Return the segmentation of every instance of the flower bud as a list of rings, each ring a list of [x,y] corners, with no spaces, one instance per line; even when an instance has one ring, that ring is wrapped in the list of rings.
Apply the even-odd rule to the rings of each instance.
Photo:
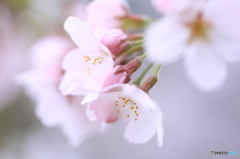
[[[111,52],[112,54],[116,55],[125,50],[129,45],[127,41],[128,40],[128,36],[123,30],[119,29],[113,29],[109,31],[104,34],[101,39],[101,43],[108,47],[108,48]]]
[[[140,89],[147,93],[148,93],[151,88],[157,83],[158,79],[159,78],[155,75],[151,75],[151,76],[147,78],[147,79],[140,87]]]
[[[122,73],[122,72],[126,72],[128,76],[127,77],[125,80],[126,83],[130,81],[131,80],[131,76],[134,72],[138,70],[142,64],[142,61],[145,59],[146,55],[141,55],[143,56],[136,57],[129,61],[126,65],[122,65],[118,67],[118,68],[115,72],[115,74]]]

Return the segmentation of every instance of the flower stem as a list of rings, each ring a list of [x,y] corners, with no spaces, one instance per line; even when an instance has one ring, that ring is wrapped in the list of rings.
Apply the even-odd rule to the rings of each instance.
[[[154,75],[158,77],[160,70],[162,65],[161,64],[157,66],[156,67],[154,71],[153,74]]]
[[[137,85],[140,85],[141,82],[144,77],[154,65],[152,62],[150,65],[149,63],[149,65],[143,72],[138,79],[136,79],[133,83]]]

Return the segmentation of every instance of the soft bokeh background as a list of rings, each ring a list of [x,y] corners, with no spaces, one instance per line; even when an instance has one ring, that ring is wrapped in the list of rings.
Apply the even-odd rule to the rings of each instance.
[[[105,134],[101,134],[85,141],[83,145],[78,148],[71,148],[66,138],[59,129],[55,128],[50,129],[43,127],[34,114],[34,104],[23,92],[19,87],[14,85],[11,78],[14,73],[23,70],[27,67],[27,49],[37,38],[53,34],[67,35],[63,32],[62,24],[69,15],[82,16],[81,8],[88,1],[40,0],[2,0],[0,3],[0,60],[6,61],[6,55],[11,54],[13,61],[5,62],[7,65],[0,61],[0,81],[9,81],[0,88],[0,107],[2,108],[0,114],[0,159],[124,159],[130,159],[134,158],[141,159],[177,159],[175,158],[188,159],[229,158],[235,159],[240,158],[240,156],[210,156],[210,151],[240,151],[240,63],[232,63],[227,66],[229,71],[227,81],[221,90],[210,93],[203,93],[197,90],[190,82],[186,76],[182,61],[180,60],[172,64],[164,65],[161,71],[159,83],[151,91],[152,96],[159,104],[163,112],[165,132],[164,143],[162,148],[157,147],[156,137],[152,138],[149,142],[143,145],[136,145],[130,144],[124,139],[123,134],[125,123],[113,124]],[[160,17],[151,6],[149,1],[129,0],[133,12],[148,15],[155,18]],[[4,70],[11,68],[13,73],[4,74]]]

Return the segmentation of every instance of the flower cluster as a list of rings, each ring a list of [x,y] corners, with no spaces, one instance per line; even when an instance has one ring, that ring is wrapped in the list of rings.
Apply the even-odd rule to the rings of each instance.
[[[240,60],[240,48],[238,44],[240,37],[238,29],[240,25],[238,18],[240,14],[240,6],[236,0],[211,0],[199,3],[189,0],[153,0],[154,7],[164,15],[160,20],[155,22],[151,19],[143,16],[132,14],[129,10],[127,2],[123,0],[95,0],[86,7],[86,15],[84,22],[76,17],[70,17],[65,21],[64,28],[71,38],[54,36],[43,39],[36,43],[30,51],[31,59],[31,69],[17,76],[17,81],[26,87],[28,92],[37,102],[36,114],[45,126],[59,126],[67,136],[73,145],[78,145],[87,137],[104,130],[107,125],[122,121],[128,121],[124,136],[130,142],[136,144],[145,143],[157,133],[158,145],[162,146],[163,131],[161,110],[158,105],[149,94],[149,90],[157,83],[159,71],[163,62],[173,61],[184,56],[187,73],[194,84],[202,90],[209,91],[214,90],[222,85],[226,77],[226,66],[225,61],[235,61]],[[132,81],[132,74],[138,70],[147,56],[152,62],[136,80]],[[146,29],[142,35],[138,33]],[[151,73],[152,67],[155,67]]]

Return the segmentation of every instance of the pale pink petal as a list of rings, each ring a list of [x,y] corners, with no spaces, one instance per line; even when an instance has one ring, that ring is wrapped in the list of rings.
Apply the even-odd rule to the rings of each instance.
[[[192,3],[191,0],[152,0],[153,6],[161,13],[166,14],[164,15],[169,15],[178,13],[183,10],[185,9]]]
[[[215,24],[211,27],[213,27],[209,32],[209,36],[211,41],[211,45],[214,45],[218,52],[225,60],[230,61],[239,61],[240,59],[240,34],[239,30],[240,26],[240,1],[236,0],[231,0],[227,1],[223,0],[212,0],[207,3],[204,12],[205,10],[205,16],[206,20],[211,21]]]
[[[84,98],[81,103],[83,106],[83,104],[88,103],[92,101],[97,99],[99,95],[99,93],[97,92],[88,92]]]
[[[120,73],[116,74],[114,74],[116,71],[120,66],[116,66],[109,74],[106,78],[106,80],[104,82],[103,87],[106,87],[114,84],[123,83],[127,76],[127,73],[125,72]]]
[[[209,44],[202,43],[200,42],[195,42],[189,49],[188,47],[187,53],[185,59],[185,65],[187,73],[187,74],[195,85],[201,90],[206,91],[210,91],[218,89],[222,86],[225,80],[227,75],[226,66],[225,62],[216,54],[216,50]]]
[[[35,69],[50,69],[48,68],[58,69],[64,56],[65,56],[68,51],[74,47],[73,43],[72,43],[68,40],[62,37],[58,36],[49,36],[49,37],[41,39],[34,44],[31,48],[29,52],[32,66]]]
[[[52,127],[57,126],[61,127],[61,128],[63,132],[67,137],[72,146],[78,146],[82,143],[84,139],[90,136],[99,131],[100,131],[100,127],[101,123],[99,122],[93,122],[89,121],[89,120],[85,113],[86,109],[86,108],[85,104],[84,106],[80,105],[82,98],[83,97],[64,97],[59,93],[55,90],[50,91],[45,94],[45,95],[38,99],[38,102],[36,112],[37,116],[45,126]]]
[[[89,121],[89,120],[85,113],[86,109],[87,109],[85,104],[83,107],[80,103],[81,103],[82,97],[71,97],[67,99],[67,102],[71,104],[69,105],[65,105],[65,107],[63,109],[65,113],[64,112],[63,120],[61,126],[63,132],[65,133],[69,140],[72,146],[79,146],[83,141],[83,140],[100,131],[101,122],[93,122]]]
[[[99,64],[95,67],[91,73],[87,78],[86,81],[87,79],[86,85],[85,83],[84,88],[88,89],[89,90],[94,90],[96,91],[103,87],[102,86],[108,75],[112,70],[114,65],[114,61],[113,61],[111,56],[109,54],[104,61],[100,64]]]
[[[90,64],[85,61],[86,59],[83,57],[86,56],[87,56],[96,52],[92,51],[94,52],[87,50],[86,50],[79,48],[75,48],[77,49],[74,49],[68,52],[67,54],[64,58],[62,62],[62,67],[64,70],[73,69],[77,69],[86,70],[85,66],[83,69],[83,65],[88,64]]]
[[[183,53],[186,46],[186,42],[189,36],[189,30],[188,30],[183,26],[179,25],[179,23],[173,19],[169,18],[167,19],[161,19],[163,20],[157,22],[148,28],[145,34],[146,36],[146,40],[144,44],[146,51],[148,54],[150,59],[153,61],[160,63],[168,61],[172,61],[177,59],[182,56]]]
[[[45,77],[43,72],[37,71],[31,70],[33,71],[27,71],[17,75],[16,77],[15,75],[15,81],[19,84],[24,85],[26,88],[26,92],[31,96],[34,98],[38,97],[40,94],[44,93],[46,89],[52,89],[53,86],[54,88],[55,80],[53,81],[47,77],[46,76]]]
[[[84,82],[83,80],[77,80],[82,78],[79,78],[79,76],[77,76],[78,72],[67,72],[69,73],[65,73],[65,75],[62,80],[62,81],[59,85],[59,90],[61,91],[62,95],[66,96],[67,95],[84,95],[82,96],[86,95],[87,92],[86,91],[82,86]]]
[[[125,16],[128,14],[127,10],[128,6],[127,2],[124,0],[110,0],[112,1],[106,0],[95,0],[89,4],[86,10],[87,14],[87,21],[93,26],[95,34],[100,40],[102,36],[102,35],[111,29],[117,28],[120,26],[120,22],[118,18],[120,18]]]
[[[229,30],[221,29],[219,28],[218,30],[216,29],[211,32],[211,39],[210,37],[212,47],[214,47],[216,52],[217,53],[224,59],[231,62],[238,61],[240,61],[240,47],[239,42],[240,44],[240,37],[239,33],[236,33],[231,35]]]
[[[71,37],[74,42],[82,49],[92,51],[101,51],[100,43],[95,36],[92,30],[92,27],[87,23],[82,22],[82,21],[75,17],[69,17],[66,21],[64,25],[65,30],[66,30]]]
[[[87,69],[92,65],[88,62],[86,62],[84,56],[86,56],[91,53],[88,52],[88,51],[78,48],[69,52],[65,57],[62,63],[62,66],[64,70],[66,70],[63,78],[59,86],[59,88],[64,95],[70,94],[74,95],[79,93],[82,95],[86,94],[85,93],[85,91],[81,88],[84,83],[86,78],[87,78],[88,74],[89,71]]]
[[[107,24],[102,23],[107,21],[105,20],[111,20],[118,18],[123,17],[127,15],[127,11],[128,5],[126,1],[124,0],[110,0],[112,1],[106,0],[96,0],[89,4],[86,11],[87,11],[87,21],[94,26],[98,25],[102,26],[103,25],[110,25],[108,24]]]
[[[117,121],[119,118],[119,114],[117,112],[118,110],[115,105],[116,104],[115,102],[118,97],[121,93],[119,92],[116,92],[112,93],[101,93],[98,97],[98,99],[90,103],[89,108],[92,110],[94,110],[94,112],[98,120],[103,121],[107,123],[109,123]]]

